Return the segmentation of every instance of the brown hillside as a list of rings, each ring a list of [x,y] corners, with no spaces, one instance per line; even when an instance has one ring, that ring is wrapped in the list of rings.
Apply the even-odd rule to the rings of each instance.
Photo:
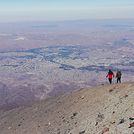
[[[44,101],[37,103],[30,107],[23,107],[12,110],[5,112],[1,111],[0,116],[0,134],[104,134],[102,133],[111,134],[131,134],[134,128],[132,125],[129,129],[130,123],[134,123],[134,120],[130,120],[129,118],[134,116],[134,83],[125,83],[121,84],[105,85],[89,89],[82,89],[78,91],[70,93],[57,97],[48,99]]]

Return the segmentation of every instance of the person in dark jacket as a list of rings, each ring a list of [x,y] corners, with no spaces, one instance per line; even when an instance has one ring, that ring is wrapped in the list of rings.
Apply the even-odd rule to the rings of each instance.
[[[117,82],[117,83],[120,82],[121,84],[121,78],[122,74],[121,71],[118,70],[116,74]]]
[[[108,78],[110,84],[112,84],[112,80],[114,76],[114,74],[110,68],[106,77]]]

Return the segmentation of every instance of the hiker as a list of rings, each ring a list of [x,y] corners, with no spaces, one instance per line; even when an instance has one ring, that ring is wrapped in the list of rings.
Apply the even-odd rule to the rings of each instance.
[[[121,78],[122,74],[121,71],[118,70],[116,74],[117,82],[117,83],[120,82],[121,84]]]
[[[112,79],[114,76],[114,74],[110,68],[109,71],[106,77],[108,78],[110,84],[112,84]]]

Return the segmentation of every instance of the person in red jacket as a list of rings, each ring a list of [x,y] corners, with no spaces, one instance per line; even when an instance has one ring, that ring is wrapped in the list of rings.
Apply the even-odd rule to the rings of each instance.
[[[109,71],[106,77],[108,78],[110,84],[112,84],[112,80],[114,76],[114,74],[110,68]]]

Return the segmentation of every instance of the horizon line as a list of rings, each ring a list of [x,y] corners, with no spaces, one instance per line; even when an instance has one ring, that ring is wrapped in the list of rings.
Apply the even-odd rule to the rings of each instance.
[[[9,21],[0,21],[0,24],[5,23],[23,23],[38,22],[51,22],[49,23],[54,22],[64,22],[79,21],[100,21],[115,20],[129,20],[134,21],[134,18],[89,18],[85,19],[74,19],[60,20],[23,20]]]

